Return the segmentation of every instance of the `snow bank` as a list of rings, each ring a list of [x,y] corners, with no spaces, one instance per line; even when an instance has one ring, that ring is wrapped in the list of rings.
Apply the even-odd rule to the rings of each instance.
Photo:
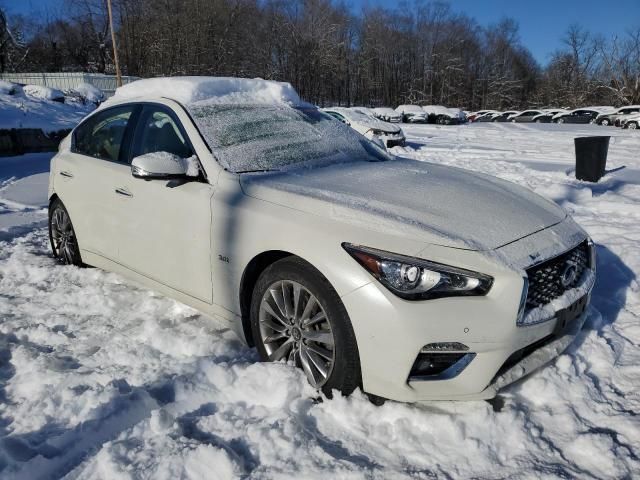
[[[378,408],[360,394],[317,402],[302,373],[285,364],[258,364],[256,352],[243,346],[225,323],[209,319],[180,304],[99,269],[81,269],[57,264],[50,256],[45,209],[19,208],[18,189],[36,187],[32,181],[15,181],[47,170],[48,157],[41,154],[0,160],[0,479],[36,480],[64,477],[75,480],[148,478],[171,479],[251,478],[356,479],[508,478],[513,480],[571,478],[607,479],[639,476],[640,400],[640,180],[640,135],[634,132],[606,129],[618,137],[609,150],[608,168],[627,167],[607,174],[598,185],[577,181],[572,174],[574,135],[602,132],[602,127],[483,123],[457,128],[442,128],[435,125],[405,126],[411,148],[394,147],[394,152],[417,159],[479,171],[519,183],[561,203],[591,235],[598,247],[597,279],[585,327],[567,351],[548,366],[502,391],[498,402],[439,402],[423,406],[389,402]],[[5,228],[11,215],[32,219],[18,230]]]
[[[27,85],[23,87],[24,93],[29,96],[35,98],[52,101],[64,102],[64,95],[62,91],[55,89],[43,86],[37,85]]]
[[[75,127],[81,119],[95,108],[94,104],[85,105],[78,102],[63,103],[56,101],[51,101],[52,98],[59,98],[57,91],[45,87],[25,86],[25,94],[18,93],[11,95],[0,95],[0,129],[23,128],[39,128],[46,132],[51,132]]]
[[[190,104],[198,102],[215,103],[294,104],[302,104],[298,95],[289,83],[254,79],[223,77],[185,77],[169,77],[145,79],[130,83],[117,89],[113,101],[148,96],[168,97],[185,104]]]
[[[97,104],[104,100],[104,93],[98,88],[90,84],[86,83],[82,83],[76,87],[72,90],[79,94],[83,98],[87,101]]]
[[[14,95],[20,92],[20,86],[11,82],[0,80],[0,95]]]

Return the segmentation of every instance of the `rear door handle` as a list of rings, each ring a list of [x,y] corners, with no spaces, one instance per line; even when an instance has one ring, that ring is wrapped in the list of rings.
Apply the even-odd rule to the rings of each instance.
[[[66,171],[62,171],[61,170],[60,175],[67,178],[72,178],[75,176],[71,173]]]
[[[116,188],[115,191],[117,194],[128,197],[133,197],[133,195],[128,191],[124,188]]]

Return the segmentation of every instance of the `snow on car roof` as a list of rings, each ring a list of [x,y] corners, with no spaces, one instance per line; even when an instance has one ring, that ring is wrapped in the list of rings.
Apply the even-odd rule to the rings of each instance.
[[[186,76],[182,77],[162,77],[138,80],[118,88],[112,98],[116,101],[152,96],[169,98],[185,104],[189,104],[202,102],[206,103],[279,104],[303,105],[304,103],[290,83],[258,79],[226,77]]]

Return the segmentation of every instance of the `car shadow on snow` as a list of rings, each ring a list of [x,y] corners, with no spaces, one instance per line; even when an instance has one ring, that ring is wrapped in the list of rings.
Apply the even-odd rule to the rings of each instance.
[[[598,310],[601,315],[591,315],[582,329],[587,331],[592,330],[599,331],[604,327],[615,322],[621,310],[625,308],[628,290],[636,279],[634,272],[626,266],[622,259],[608,248],[602,245],[596,245],[597,261],[596,282],[592,293],[591,306]],[[584,340],[585,335],[581,335],[575,345],[579,346]]]

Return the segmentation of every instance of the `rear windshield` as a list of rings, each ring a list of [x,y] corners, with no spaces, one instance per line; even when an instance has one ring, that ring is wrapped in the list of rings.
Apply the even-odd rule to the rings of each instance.
[[[351,161],[384,161],[390,158],[386,152],[347,126],[315,108],[295,108],[284,105],[215,104],[201,105],[194,104],[188,107],[193,119],[213,153],[225,169],[237,173],[253,171],[274,170],[309,162],[317,164]]]

